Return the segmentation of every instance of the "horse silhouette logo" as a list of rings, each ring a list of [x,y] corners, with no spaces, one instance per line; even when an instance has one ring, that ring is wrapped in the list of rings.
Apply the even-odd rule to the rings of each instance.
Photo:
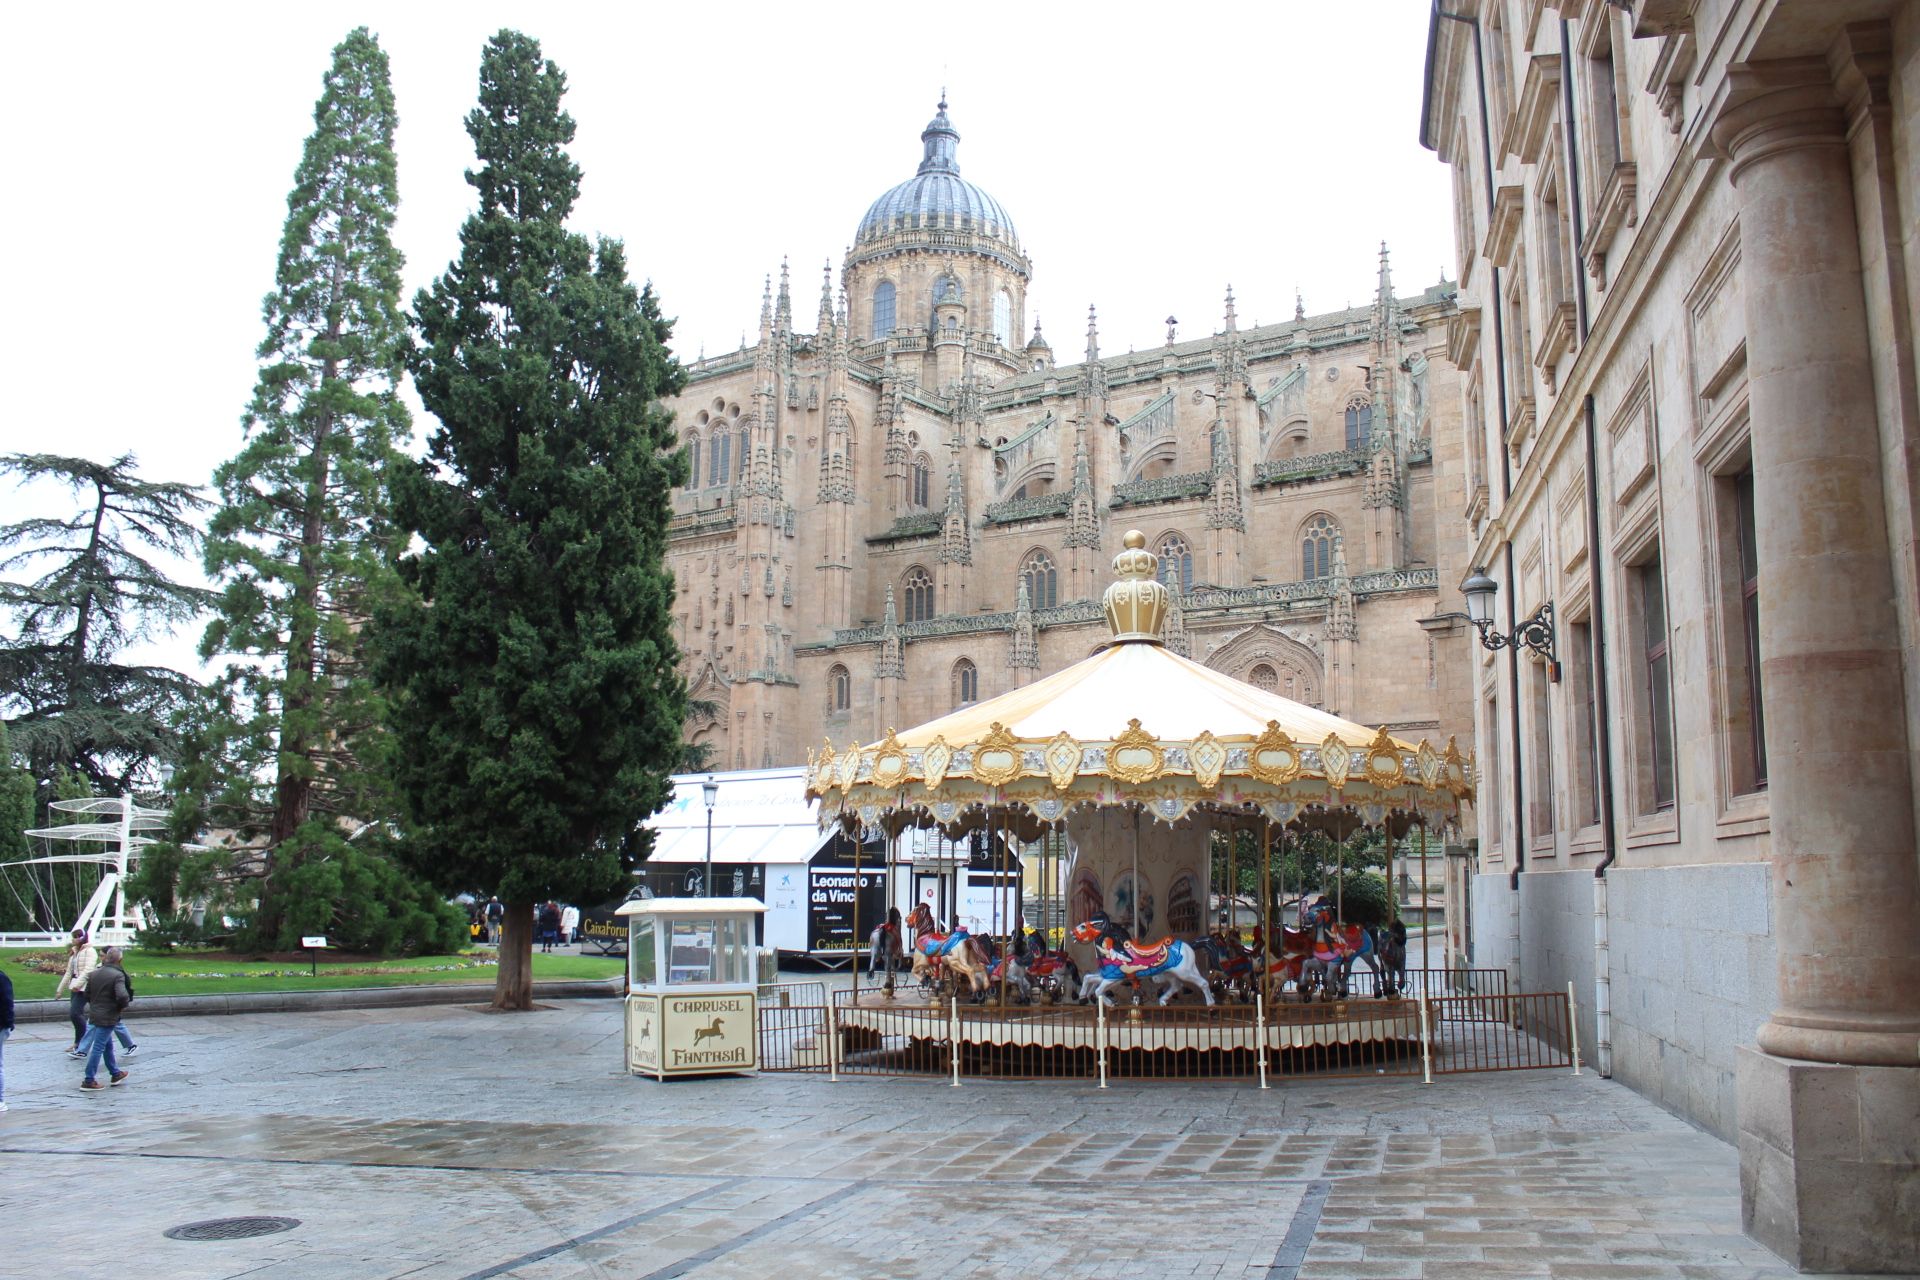
[[[723,1020],[716,1016],[707,1026],[695,1029],[693,1037],[693,1043],[696,1048],[705,1039],[724,1039],[722,1028]]]

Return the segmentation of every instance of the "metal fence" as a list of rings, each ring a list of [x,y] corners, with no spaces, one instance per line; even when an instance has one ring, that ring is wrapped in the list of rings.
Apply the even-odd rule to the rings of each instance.
[[[1577,1067],[1570,995],[1558,993],[1448,995],[1386,1000],[1360,999],[1308,1004],[1193,1006],[1011,1006],[859,1000],[840,990],[816,1004],[761,1002],[759,1033],[762,1070],[823,1072],[851,1076],[936,1076],[950,1079],[1058,1080],[1083,1083],[1142,1080],[1259,1079],[1295,1077],[1421,1078],[1471,1072]]]

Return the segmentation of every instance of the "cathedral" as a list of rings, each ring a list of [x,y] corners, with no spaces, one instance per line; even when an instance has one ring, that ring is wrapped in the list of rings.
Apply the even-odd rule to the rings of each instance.
[[[1465,505],[1458,390],[1446,336],[1458,306],[1450,282],[1397,298],[1383,244],[1372,305],[1242,329],[1229,286],[1216,332],[1122,355],[1102,355],[1095,307],[1089,306],[1080,358],[1064,364],[1028,313],[1032,266],[1006,207],[962,175],[946,102],[924,129],[918,172],[876,199],[861,217],[835,287],[829,265],[808,333],[785,264],[762,298],[757,343],[691,364],[686,390],[670,403],[692,472],[675,501],[668,563],[677,580],[676,628],[696,713],[686,732],[721,769],[799,764],[824,742],[866,741],[1007,690],[1085,657],[1108,638],[1098,603],[1125,531],[1142,529],[1175,600],[1167,638],[1181,653],[1244,681],[1404,736],[1471,745],[1470,693],[1456,586],[1467,574],[1455,528]]]

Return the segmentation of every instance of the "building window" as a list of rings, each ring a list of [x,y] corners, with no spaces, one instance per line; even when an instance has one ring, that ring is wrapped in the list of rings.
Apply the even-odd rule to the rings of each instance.
[[[1254,666],[1247,677],[1248,683],[1266,692],[1277,693],[1279,686],[1278,674],[1273,667],[1263,662]]]
[[[851,683],[850,674],[846,666],[835,664],[828,673],[828,710],[830,714],[847,712],[851,705]]]
[[[1572,771],[1572,810],[1578,826],[1589,826],[1599,822],[1597,725],[1594,681],[1593,632],[1589,621],[1583,620],[1569,626],[1566,657],[1570,720]]]
[[[1358,451],[1367,447],[1371,433],[1372,409],[1370,403],[1361,400],[1348,404],[1345,413],[1345,448],[1349,451]]]
[[[1528,827],[1529,839],[1550,839],[1555,829],[1553,785],[1549,743],[1551,739],[1548,671],[1544,663],[1527,664],[1526,686],[1528,733],[1526,770]]]
[[[908,571],[903,581],[903,620],[907,622],[929,621],[934,617],[934,583],[927,571],[922,567],[916,566]]]
[[[1650,559],[1630,570],[1638,645],[1636,716],[1641,760],[1638,808],[1644,815],[1673,808],[1677,790],[1671,694],[1670,652],[1660,562],[1657,551]]]
[[[1747,658],[1747,680],[1751,710],[1751,740],[1756,788],[1766,788],[1768,779],[1764,721],[1761,656],[1758,638],[1758,604],[1759,584],[1757,563],[1756,519],[1753,471],[1749,468],[1735,478],[1742,610]]]
[[[1312,517],[1303,528],[1301,536],[1302,558],[1301,576],[1304,581],[1332,576],[1332,545],[1339,534],[1338,527],[1329,516],[1323,514]]]
[[[954,665],[952,676],[952,689],[954,705],[961,706],[972,704],[979,700],[977,667],[969,660],[962,658]]]
[[[931,462],[927,456],[923,454],[915,457],[911,466],[911,503],[917,507],[925,508],[929,505]]]
[[[689,462],[689,476],[686,487],[692,489],[700,487],[701,477],[701,441],[698,435],[690,435],[687,442],[687,450]]]
[[[1761,667],[1758,639],[1758,581],[1753,473],[1749,462],[1738,472],[1713,478],[1717,523],[1717,561],[1719,568],[1720,672],[1730,789],[1735,795],[1756,792],[1768,786]]]
[[[874,290],[872,301],[872,318],[871,337],[876,340],[890,338],[896,327],[896,288],[890,281],[882,281]]]
[[[996,339],[1004,347],[1011,347],[1013,338],[1012,311],[1012,301],[1009,292],[1003,289],[995,294],[993,306],[993,326]]]
[[[1176,588],[1183,594],[1191,591],[1193,582],[1193,558],[1189,545],[1180,534],[1169,534],[1164,537],[1159,545],[1157,575],[1159,582],[1171,590]]]
[[[716,431],[713,435],[709,452],[708,485],[718,486],[728,482],[731,476],[729,459],[732,436],[726,432]]]
[[[1490,690],[1485,697],[1485,732],[1477,739],[1478,755],[1475,783],[1475,795],[1481,806],[1479,810],[1484,817],[1490,854],[1498,852],[1504,842],[1504,826],[1509,806],[1498,802],[1492,789],[1505,777],[1501,769],[1501,739],[1503,727],[1497,690]]]
[[[739,433],[738,446],[738,479],[743,484],[748,478],[749,467],[752,452],[751,431],[747,428],[742,428]]]
[[[1057,587],[1058,577],[1055,563],[1045,551],[1036,550],[1028,556],[1021,570],[1021,579],[1027,587],[1030,605],[1034,608],[1050,608],[1057,605]]]

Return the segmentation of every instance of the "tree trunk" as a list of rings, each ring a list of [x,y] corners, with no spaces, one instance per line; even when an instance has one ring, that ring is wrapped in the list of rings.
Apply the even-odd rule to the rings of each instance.
[[[534,910],[533,903],[508,901],[504,904],[505,910],[498,950],[498,964],[492,1008],[504,1011],[526,1011],[532,1008],[531,954]]]

